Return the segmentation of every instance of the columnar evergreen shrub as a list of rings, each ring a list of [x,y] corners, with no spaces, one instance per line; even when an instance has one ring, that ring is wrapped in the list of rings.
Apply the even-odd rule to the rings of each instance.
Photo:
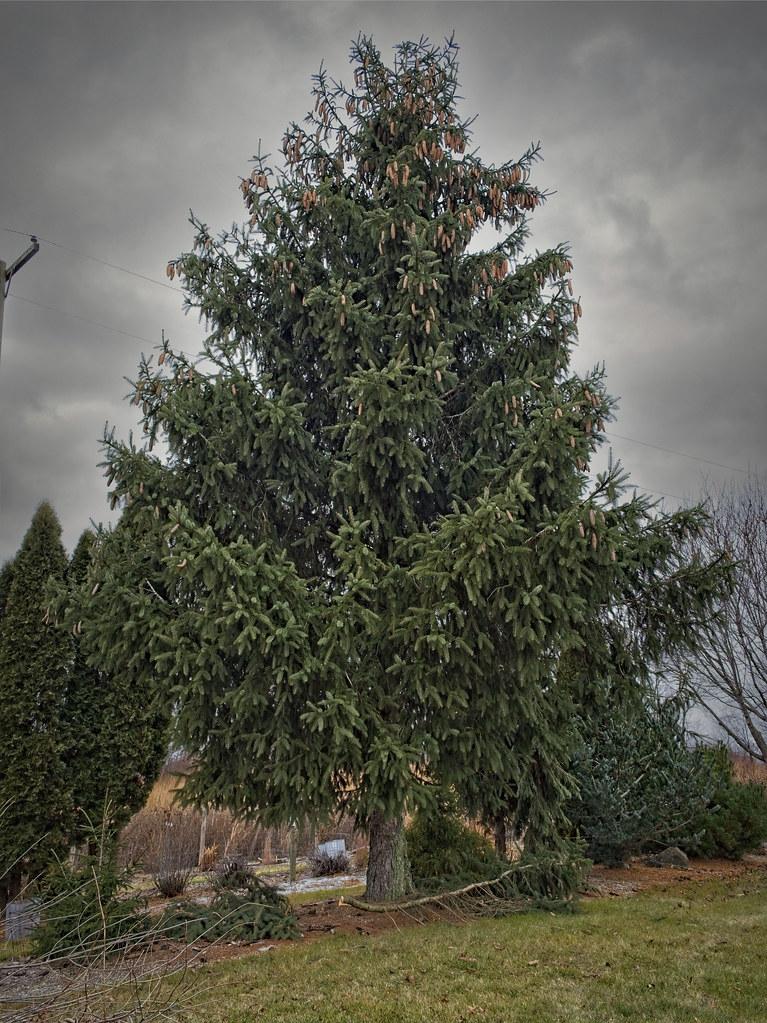
[[[69,794],[62,756],[61,719],[68,669],[71,658],[71,635],[54,627],[46,612],[45,590],[49,578],[64,580],[67,561],[60,537],[61,529],[51,505],[43,502],[36,511],[10,571],[4,571],[6,590],[0,625],[0,798],[3,814],[0,826],[0,905],[18,894],[25,874],[33,877],[46,867],[55,853],[64,850],[71,820]]]
[[[67,844],[92,837],[97,828],[113,830],[142,804],[167,748],[168,703],[154,698],[157,688],[154,678],[137,685],[131,676],[111,676],[87,663],[88,647],[79,614],[71,614],[64,623],[71,594],[86,588],[96,537],[89,530],[83,534],[69,563],[60,540],[60,527],[51,506],[45,503],[38,508],[16,558],[0,570],[0,698],[4,709],[0,740],[0,806],[4,808],[0,840],[0,901],[18,893],[24,875],[36,876],[65,851]]]
[[[139,684],[133,672],[110,673],[104,670],[93,656],[93,641],[86,624],[79,619],[72,629],[73,657],[67,680],[61,720],[62,749],[72,801],[72,841],[79,841],[99,824],[115,833],[144,803],[166,755],[168,743],[169,711],[167,700],[154,677],[144,678]],[[68,566],[67,587],[60,587],[54,603],[59,613],[78,590],[94,586],[89,579],[99,542],[92,530],[85,530],[80,538]]]
[[[4,564],[0,570],[0,619],[2,619],[4,612],[13,577],[14,565],[14,559],[11,559]]]

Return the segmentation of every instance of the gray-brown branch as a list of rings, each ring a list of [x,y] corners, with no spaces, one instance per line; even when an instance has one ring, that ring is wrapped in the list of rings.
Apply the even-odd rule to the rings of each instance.
[[[432,903],[436,903],[466,895],[472,892],[491,887],[513,874],[520,873],[537,865],[532,863],[522,866],[515,866],[504,872],[496,878],[473,883],[459,889],[435,894],[400,902],[372,903],[352,897],[340,897],[338,905],[348,905],[354,908],[370,912],[385,912],[404,911]]]

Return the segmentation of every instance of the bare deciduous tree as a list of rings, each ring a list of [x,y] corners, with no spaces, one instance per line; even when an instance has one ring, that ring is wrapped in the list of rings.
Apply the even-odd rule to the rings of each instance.
[[[739,488],[706,489],[706,502],[711,518],[705,534],[696,541],[689,553],[706,557],[724,552],[735,562],[732,591],[704,630],[698,648],[681,656],[674,665],[676,680],[716,721],[732,745],[763,762],[767,762],[767,479],[751,474]]]

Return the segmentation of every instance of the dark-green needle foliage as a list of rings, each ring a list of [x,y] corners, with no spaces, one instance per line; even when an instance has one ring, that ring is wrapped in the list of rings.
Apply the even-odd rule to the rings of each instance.
[[[163,688],[152,675],[144,675],[139,679],[130,671],[110,673],[88,662],[92,638],[90,630],[79,619],[72,631],[73,658],[68,674],[62,716],[62,740],[72,803],[72,840],[88,842],[98,829],[113,835],[144,803],[168,749],[169,709]],[[76,606],[80,590],[90,591],[89,574],[100,542],[93,530],[85,530],[77,543],[68,568],[67,588],[58,595]]]
[[[472,147],[470,125],[459,106],[456,45],[399,44],[389,66],[369,38],[352,45],[352,80],[343,85],[321,68],[313,83],[314,108],[303,123],[288,126],[278,159],[259,155],[241,185],[248,221],[218,235],[195,219],[194,248],[168,266],[208,329],[203,351],[194,359],[164,343],[158,358],[143,359],[131,395],[142,416],[143,442],[106,437],[107,475],[123,520],[100,548],[99,589],[83,598],[82,617],[103,670],[134,679],[162,678],[177,717],[179,739],[199,762],[186,790],[201,801],[276,822],[349,810],[370,833],[369,898],[393,898],[406,889],[402,811],[433,802],[436,781],[482,805],[481,786],[493,785],[493,805],[514,802],[516,824],[526,828],[531,848],[552,848],[564,831],[574,687],[558,681],[557,665],[563,651],[583,649],[612,598],[653,581],[660,550],[701,521],[698,511],[655,524],[651,501],[620,498],[622,475],[617,466],[591,483],[588,464],[613,410],[600,367],[581,377],[569,365],[581,313],[566,245],[527,254],[528,218],[547,197],[533,180],[538,144],[500,164],[487,164]]]
[[[0,706],[3,712],[0,727],[0,904],[18,895],[25,877],[34,878],[57,852],[64,850],[70,823],[68,786],[62,757],[61,722],[67,672],[72,652],[71,638],[65,631],[55,628],[46,611],[45,589],[50,578],[63,582],[68,561],[60,539],[61,527],[49,503],[40,504],[13,562],[0,619]]]
[[[657,851],[668,846],[687,847],[704,829],[695,823],[700,820],[714,789],[711,772],[701,749],[688,746],[680,705],[674,700],[652,699],[648,694],[645,699],[628,702],[616,698],[581,723],[582,740],[575,752],[572,768],[577,784],[577,790],[568,807],[568,815],[574,827],[586,843],[586,853],[591,859],[613,865],[620,864],[643,851]]]

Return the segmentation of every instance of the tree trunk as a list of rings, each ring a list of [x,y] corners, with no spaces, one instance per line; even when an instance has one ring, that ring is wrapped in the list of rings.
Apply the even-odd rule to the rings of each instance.
[[[296,823],[292,822],[289,827],[288,832],[289,873],[289,882],[291,885],[295,884],[296,878],[297,845],[298,837],[298,831]]]
[[[262,863],[265,865],[273,863],[272,844],[272,829],[268,829],[265,836],[262,854]]]
[[[198,868],[202,868],[204,863],[204,859],[206,847],[208,818],[208,811],[207,806],[202,808],[201,815],[200,829],[198,849]]]
[[[16,868],[6,871],[0,881],[0,913],[4,913],[6,907],[8,903],[18,898],[24,887],[24,876],[23,869],[17,865]]]
[[[412,889],[404,828],[404,822],[402,814],[386,820],[381,813],[373,813],[368,820],[369,846],[369,859],[367,877],[366,900],[373,902],[378,902],[398,900],[407,895]]]
[[[494,824],[494,838],[495,850],[498,855],[505,858],[507,849],[507,835],[505,819],[502,817],[496,817]]]

